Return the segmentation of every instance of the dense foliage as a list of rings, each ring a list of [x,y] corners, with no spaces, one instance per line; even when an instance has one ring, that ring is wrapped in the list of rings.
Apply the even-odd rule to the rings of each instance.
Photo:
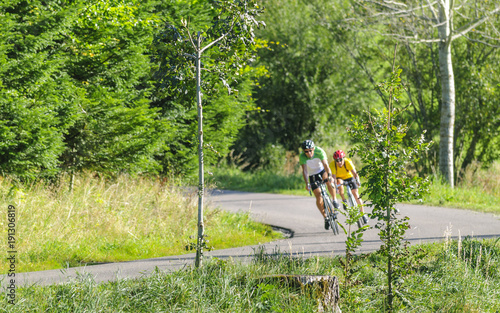
[[[352,114],[358,114],[363,108],[370,107],[375,104],[376,94],[372,92],[370,82],[363,82],[363,74],[344,47],[351,36],[339,28],[332,29],[321,22],[321,14],[326,8],[329,2],[324,0],[304,1],[264,1],[266,9],[264,19],[268,27],[258,33],[268,43],[259,52],[259,63],[266,67],[268,74],[260,78],[258,88],[254,89],[254,96],[259,110],[251,112],[247,115],[247,124],[234,146],[235,155],[241,155],[242,163],[248,163],[250,168],[274,166],[273,157],[283,158],[284,151],[296,151],[303,140],[311,138],[317,143],[335,147],[341,141],[346,140],[345,127]],[[332,12],[332,18],[340,18],[339,12]]]
[[[262,51],[260,61],[268,67],[269,75],[259,80],[260,88],[254,92],[258,105],[267,111],[248,117],[248,124],[233,148],[245,159],[240,164],[248,162],[255,167],[272,163],[273,151],[297,150],[301,141],[308,138],[335,149],[348,147],[352,142],[345,138],[345,125],[349,126],[350,114],[358,115],[363,109],[380,108],[388,103],[387,97],[372,87],[389,73],[396,40],[390,36],[382,36],[393,31],[397,33],[391,25],[378,24],[368,29],[362,19],[356,19],[357,10],[363,11],[363,5],[355,6],[354,2],[328,1],[265,1],[267,12],[267,29],[261,32],[261,36],[270,42],[269,49]],[[498,19],[494,19],[479,29],[453,42],[452,51],[455,77],[456,105],[454,156],[456,177],[461,180],[467,167],[479,160],[486,167],[499,158],[497,146],[499,139],[499,87],[500,77],[494,72],[500,55],[498,45],[484,44],[480,31],[492,30],[498,27]],[[412,120],[408,134],[413,136],[426,131],[426,140],[437,142],[416,165],[419,173],[428,174],[437,171],[440,128],[441,96],[441,84],[437,45],[413,43],[409,40],[399,44],[396,63],[403,71],[402,77],[406,87],[406,96],[411,102],[406,118]],[[460,12],[464,14],[457,20],[461,26],[471,20],[471,12]],[[409,20],[401,20],[400,24],[416,31],[419,25],[411,25]],[[485,3],[482,10],[494,10],[496,5]],[[453,4],[458,8],[462,7],[460,1]],[[463,5],[464,11],[471,8]]]
[[[90,3],[83,1],[11,1],[3,4],[1,9],[3,33],[1,56],[2,86],[0,93],[3,130],[1,136],[3,152],[0,167],[3,173],[13,174],[21,178],[30,178],[38,174],[52,175],[61,170],[73,171],[87,169],[108,172],[115,172],[121,170],[146,171],[156,167],[151,154],[158,149],[161,137],[165,132],[165,124],[158,119],[158,113],[149,107],[149,96],[153,85],[147,79],[150,67],[147,55],[148,39],[153,33],[154,16],[133,2],[115,1],[108,2],[100,1]]]
[[[154,75],[161,61],[151,56],[164,48],[161,35],[169,31],[165,25],[180,25],[182,20],[193,29],[207,29],[214,23],[214,1],[147,0],[77,1],[12,0],[0,3],[0,170],[2,174],[28,179],[86,170],[110,173],[125,172],[136,173],[189,174],[196,166],[196,113],[193,89],[187,89],[181,98],[164,91],[172,84]],[[358,115],[365,109],[382,108],[389,100],[373,88],[390,70],[390,61],[395,42],[378,34],[391,30],[379,25],[376,31],[368,32],[346,26],[355,13],[350,2],[319,0],[263,0],[265,28],[257,32],[260,44],[257,57],[252,63],[235,70],[227,63],[229,72],[205,73],[214,77],[204,93],[206,161],[213,164],[232,151],[246,168],[279,167],[286,151],[296,152],[301,141],[309,137],[322,146],[346,149],[351,143],[345,129],[350,123],[351,115]],[[485,26],[466,37],[455,40],[452,49],[456,82],[455,169],[458,177],[477,160],[487,166],[499,158],[500,120],[498,63],[500,59],[498,46],[481,44],[481,32]],[[410,136],[426,130],[426,139],[435,141],[439,138],[440,88],[436,46],[405,43],[399,46],[397,62],[403,70],[403,78],[411,105],[405,114],[413,121],[408,131]],[[437,166],[437,143],[416,166],[419,173],[432,173]],[[204,60],[207,65],[225,62],[220,51],[216,51]],[[228,95],[227,88],[239,90],[238,96]],[[498,27],[498,20],[491,20],[490,28]]]
[[[212,16],[205,12],[211,1],[114,1],[11,1],[0,4],[0,15],[2,19],[0,43],[0,124],[0,169],[3,175],[11,175],[23,180],[55,175],[62,172],[73,172],[88,170],[113,174],[120,172],[139,173],[143,172],[186,173],[195,166],[189,161],[195,156],[195,134],[193,122],[196,112],[190,98],[173,101],[167,95],[157,92],[157,85],[152,75],[158,65],[150,58],[153,39],[161,30],[166,20],[195,17],[201,28],[210,23]],[[249,74],[252,70],[243,70],[238,87],[242,96],[237,99],[221,92],[214,92],[205,111],[209,122],[206,128],[207,143],[214,153],[208,155],[209,160],[217,158],[226,152],[241,126],[241,118],[247,107],[251,107]]]

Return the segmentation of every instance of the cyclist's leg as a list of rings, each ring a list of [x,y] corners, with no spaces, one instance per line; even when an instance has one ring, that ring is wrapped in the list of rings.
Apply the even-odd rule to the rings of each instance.
[[[366,224],[368,223],[368,218],[367,214],[365,214],[364,210],[363,203],[359,196],[359,192],[358,187],[354,180],[354,178],[351,178],[351,180],[349,184],[351,188],[351,192],[356,202],[359,207],[359,209],[362,214],[363,223]]]
[[[336,193],[334,188],[331,182],[329,180],[327,183],[328,190],[332,197],[334,203],[336,200]],[[324,172],[323,175],[323,180],[327,179],[328,177],[328,173]]]
[[[328,180],[327,184],[329,191],[332,196],[332,203],[336,211],[337,209],[338,211],[339,207],[336,196],[335,190],[331,182],[329,181]],[[324,180],[328,178],[328,174],[326,173],[327,172],[323,173],[323,180]]]
[[[363,202],[360,198],[357,186],[356,185],[356,189],[351,189],[351,191],[356,201],[359,206],[360,210],[360,212],[364,213]]]
[[[355,199],[355,197],[352,191],[353,191],[354,186],[353,186],[355,183],[353,178],[349,178],[344,180],[344,185],[346,190],[347,203],[349,207],[358,207],[357,202]]]
[[[342,179],[339,179],[338,177],[336,185],[341,185],[338,188],[340,196],[341,196],[343,202],[344,202],[345,204],[346,200],[344,192],[344,188]]]
[[[331,225],[324,207],[325,203],[321,194],[321,189],[316,185],[318,184],[311,184],[312,189],[313,187],[313,192],[316,198],[316,204],[318,208],[324,219],[324,227],[327,231],[329,229]]]
[[[324,210],[324,206],[323,201],[320,190],[320,188],[316,187],[317,188],[313,189],[313,192],[316,198],[316,204],[320,212],[324,218],[326,218],[326,214]]]
[[[322,175],[316,174],[314,175],[309,176],[309,180],[311,187],[311,189],[314,194],[316,198],[316,204],[318,209],[322,215],[323,217],[327,217],[324,211],[323,202],[320,189],[319,187],[319,183],[321,180]]]

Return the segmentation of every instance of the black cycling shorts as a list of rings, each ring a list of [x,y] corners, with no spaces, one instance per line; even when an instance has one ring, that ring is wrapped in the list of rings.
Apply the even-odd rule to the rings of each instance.
[[[345,179],[344,182],[346,182],[349,186],[351,190],[358,189],[358,186],[356,182],[354,177],[350,177],[352,178]]]
[[[322,170],[320,173],[309,176],[309,181],[311,186],[311,190],[313,190],[313,191],[318,188],[319,188],[319,184],[323,181],[323,175],[325,172],[325,170]]]

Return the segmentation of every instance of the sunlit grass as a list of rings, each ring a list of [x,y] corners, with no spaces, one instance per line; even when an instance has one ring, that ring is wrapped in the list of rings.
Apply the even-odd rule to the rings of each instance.
[[[197,195],[179,187],[151,178],[132,178],[124,175],[111,182],[88,175],[83,175],[76,178],[73,191],[69,191],[68,184],[64,183],[56,186],[41,183],[26,187],[14,187],[11,181],[4,179],[0,181],[0,213],[4,218],[0,220],[2,238],[7,238],[7,220],[6,216],[8,205],[14,205],[17,211],[16,232],[17,272],[52,269],[107,262],[114,262],[190,253],[184,247],[197,239],[189,238],[197,235]],[[270,227],[253,222],[247,214],[231,214],[217,209],[205,208],[206,233],[209,237],[210,245],[217,249],[267,242],[279,236]],[[6,248],[0,251],[0,272],[5,273],[7,269]]]
[[[423,200],[425,204],[432,205],[468,209],[485,212],[500,214],[500,162],[494,162],[489,169],[481,169],[478,164],[474,164],[468,168],[460,177],[456,187],[452,189],[449,186],[438,179],[433,179],[429,194],[425,195]]]
[[[442,206],[474,210],[482,212],[495,213],[500,214],[500,195],[494,195],[484,191],[483,187],[479,186],[466,186],[460,185],[452,189],[447,185],[437,180],[432,183],[430,187],[430,193],[423,196],[423,204],[435,206]]]
[[[303,179],[299,175],[289,174],[282,174],[267,170],[251,172],[243,172],[235,168],[226,168],[222,167],[214,170],[214,176],[211,180],[215,187],[223,189],[236,190],[252,192],[264,192],[290,194],[308,194],[304,187]]]

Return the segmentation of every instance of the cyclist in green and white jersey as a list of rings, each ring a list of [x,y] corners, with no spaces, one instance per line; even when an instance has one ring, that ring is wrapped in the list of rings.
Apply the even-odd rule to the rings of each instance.
[[[328,178],[327,187],[333,199],[333,204],[336,209],[340,208],[336,199],[336,194],[334,185],[332,184],[335,180],[335,176],[331,172],[329,165],[327,161],[327,156],[324,150],[319,147],[315,147],[314,142],[310,140],[306,140],[301,144],[302,151],[299,156],[299,163],[302,167],[303,177],[306,184],[306,190],[310,191],[312,190],[316,198],[316,204],[325,221],[325,229],[329,229],[330,226],[324,210],[323,199],[319,187],[319,183]]]

